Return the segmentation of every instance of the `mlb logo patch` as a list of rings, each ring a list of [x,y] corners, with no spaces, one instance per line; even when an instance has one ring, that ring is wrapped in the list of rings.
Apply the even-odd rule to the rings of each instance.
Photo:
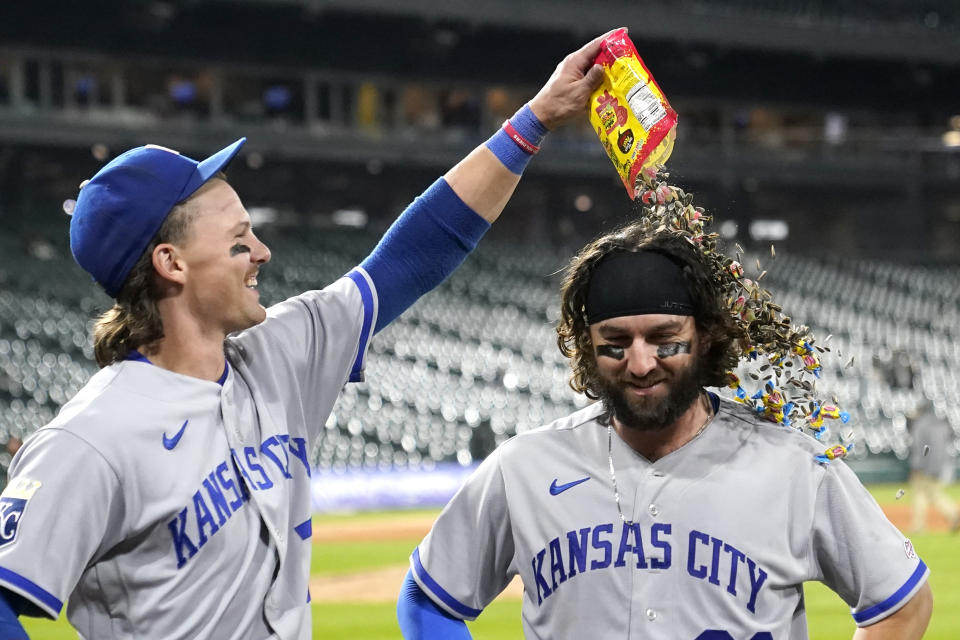
[[[904,548],[906,555],[910,559],[915,559],[918,557],[910,540],[904,540]]]
[[[27,500],[22,498],[0,497],[0,546],[13,542],[16,536],[19,522],[27,502]]]

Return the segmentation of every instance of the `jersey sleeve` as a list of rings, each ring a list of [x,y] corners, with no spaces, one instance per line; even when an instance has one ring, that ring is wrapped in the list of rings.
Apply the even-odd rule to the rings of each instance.
[[[888,617],[907,603],[926,581],[929,570],[915,552],[911,542],[888,520],[877,503],[845,463],[835,462],[828,466],[817,492],[812,539],[815,570],[820,580],[836,592],[851,608],[852,616],[858,626],[867,626]]]
[[[411,567],[414,578],[424,592],[442,609],[461,619],[472,620],[508,585],[515,572],[511,569],[515,550],[498,450],[486,458],[444,509],[426,537],[412,554]]]
[[[73,590],[85,568],[119,541],[123,528],[122,494],[117,476],[104,458],[80,437],[60,429],[43,429],[28,440],[11,464],[9,483],[0,496],[0,586],[24,597],[53,619],[57,618],[65,600]]]

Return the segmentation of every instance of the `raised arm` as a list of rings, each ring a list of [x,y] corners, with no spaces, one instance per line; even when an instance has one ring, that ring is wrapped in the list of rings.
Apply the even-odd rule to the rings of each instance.
[[[585,113],[590,94],[602,82],[603,68],[592,65],[605,33],[566,57],[536,96],[485,143],[474,150],[415,200],[393,224],[370,255],[359,265],[368,273],[376,288],[379,302],[375,331],[379,331],[425,293],[439,284],[459,266],[492,223],[498,218],[518,183],[524,168],[549,130]]]
[[[588,98],[602,80],[603,72],[599,65],[593,65],[593,61],[598,53],[604,35],[598,37],[563,59],[545,85],[529,103],[532,113],[548,132],[576,117],[585,115]],[[521,175],[510,170],[491,148],[492,142],[477,148],[450,170],[444,177],[453,190],[467,206],[489,222],[495,221],[502,211],[519,181]]]
[[[853,640],[921,640],[932,615],[933,601],[932,592],[929,584],[925,583],[905,605],[893,614],[872,625],[858,628],[854,633]]]

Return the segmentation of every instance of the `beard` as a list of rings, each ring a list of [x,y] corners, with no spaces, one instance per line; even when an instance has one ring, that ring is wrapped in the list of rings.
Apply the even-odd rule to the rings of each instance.
[[[608,380],[600,377],[598,381],[598,394],[609,418],[614,418],[625,427],[642,431],[657,431],[667,428],[686,412],[703,391],[700,383],[701,369],[699,358],[695,357],[691,364],[679,371],[673,377],[663,380],[668,387],[666,394],[658,397],[652,396],[632,397],[627,392],[627,380]],[[628,382],[643,384],[653,383],[662,378],[656,373],[647,379],[633,379]]]

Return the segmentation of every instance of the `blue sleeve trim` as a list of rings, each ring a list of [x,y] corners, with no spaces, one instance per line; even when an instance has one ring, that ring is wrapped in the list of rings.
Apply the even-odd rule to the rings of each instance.
[[[373,293],[364,275],[355,269],[346,275],[356,284],[360,293],[364,309],[364,314],[357,355],[349,378],[349,382],[360,382],[364,380],[363,367],[367,344],[371,334],[370,329],[373,321],[374,305]]]
[[[884,601],[860,612],[851,614],[858,624],[871,619],[889,610],[899,604],[906,596],[912,592],[923,579],[927,572],[927,567],[921,559],[916,569],[907,581],[891,596]]]
[[[413,568],[416,575],[428,589],[453,611],[466,618],[471,620],[479,616],[482,610],[469,607],[460,602],[444,590],[429,574],[421,564],[419,553],[419,548],[415,548],[412,556]]]
[[[360,265],[376,287],[378,308],[374,333],[379,331],[409,307],[421,296],[440,284],[459,266],[491,225],[463,202],[444,179],[440,178],[410,205],[391,226],[371,253]]]
[[[13,592],[23,596],[33,602],[55,619],[59,616],[63,606],[62,602],[53,595],[31,581],[8,569],[0,567],[0,582]]]
[[[311,537],[312,533],[312,519],[309,519],[293,528],[302,540],[307,540]]]
[[[397,617],[402,636],[407,640],[470,640],[471,636],[464,621],[443,610],[422,590],[413,577],[412,569],[408,571],[401,587],[397,603]]]

